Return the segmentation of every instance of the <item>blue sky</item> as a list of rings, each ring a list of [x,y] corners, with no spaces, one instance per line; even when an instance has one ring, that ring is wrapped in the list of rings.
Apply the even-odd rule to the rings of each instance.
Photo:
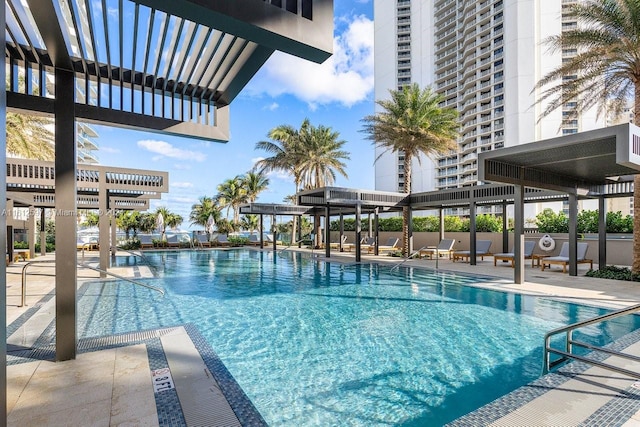
[[[250,171],[255,161],[266,154],[254,149],[256,142],[267,139],[268,130],[286,123],[298,129],[304,118],[309,118],[312,124],[328,126],[339,132],[351,157],[347,164],[348,179],[341,176],[337,178],[336,185],[341,186],[374,189],[374,154],[372,144],[363,137],[361,119],[374,111],[373,87],[373,12],[372,0],[334,0],[334,55],[323,64],[318,65],[276,52],[232,103],[230,110],[231,139],[224,144],[100,126],[95,126],[100,136],[97,141],[100,148],[97,154],[101,164],[113,166],[169,171],[170,191],[159,200],[152,202],[151,210],[163,205],[184,217],[183,229],[190,229],[188,218],[191,206],[202,196],[215,196],[217,185],[227,179]],[[270,174],[270,188],[258,198],[259,202],[281,203],[285,196],[293,193],[294,185],[291,177],[278,174]]]

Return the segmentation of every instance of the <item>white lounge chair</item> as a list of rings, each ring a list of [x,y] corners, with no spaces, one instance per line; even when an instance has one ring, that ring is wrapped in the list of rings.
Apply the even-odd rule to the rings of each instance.
[[[398,244],[399,240],[398,238],[390,237],[385,245],[380,245],[378,246],[378,250],[379,252],[396,250],[399,249]],[[367,252],[372,254],[375,250],[375,244],[367,246]]]
[[[494,254],[494,266],[497,266],[497,261],[499,260],[506,261],[510,261],[512,267],[514,267],[514,261],[515,257],[513,249],[508,253],[504,253]],[[533,252],[535,248],[536,243],[532,241],[525,241],[523,250],[524,254],[524,259],[532,259],[532,268],[533,266]]]
[[[476,240],[476,257],[480,257],[482,261],[485,255],[486,256],[492,255],[489,251],[492,243],[490,240]],[[458,260],[466,259],[464,260],[468,261],[471,254],[471,250],[465,250],[463,251],[457,251],[453,252],[452,257],[454,262]]]
[[[419,250],[419,258],[426,257],[433,259],[434,254],[439,256],[445,254],[450,258],[453,251],[453,247],[455,243],[455,239],[442,239],[436,247],[430,247]]]
[[[252,234],[248,236],[249,245],[258,246],[260,245],[260,239],[258,235]]]
[[[570,261],[569,256],[569,243],[564,241],[558,256],[545,257],[541,259],[541,270],[544,270],[546,266],[550,268],[552,264],[562,265],[562,272],[566,274],[566,268]],[[577,242],[577,258],[576,260],[577,264],[581,264],[586,263],[590,264],[590,269],[593,269],[593,261],[590,259],[586,259],[586,255],[588,248],[588,244],[583,242]]]

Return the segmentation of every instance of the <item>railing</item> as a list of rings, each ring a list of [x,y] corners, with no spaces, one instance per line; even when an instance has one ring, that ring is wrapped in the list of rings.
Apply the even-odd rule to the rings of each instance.
[[[419,254],[421,250],[428,248],[426,247],[428,246],[424,246],[419,249],[415,251],[406,258],[400,262],[396,264],[392,267],[390,271],[392,271],[397,268],[398,268],[403,264],[414,257],[414,256]]]
[[[579,347],[600,352],[625,359],[636,361],[640,361],[640,357],[589,344],[585,342],[579,341],[573,339],[573,333],[576,329],[616,318],[622,316],[636,313],[640,311],[640,304],[638,304],[624,309],[555,329],[549,332],[545,335],[545,339],[543,357],[543,374],[547,373],[554,367],[571,359],[580,361],[632,377],[640,379],[640,372],[635,372],[600,361],[577,355],[573,353],[574,347]],[[566,334],[564,351],[551,346],[551,340],[555,335]],[[558,359],[551,361],[551,353],[562,356]]]
[[[131,255],[139,257],[146,262],[146,264],[151,270],[155,270],[156,268],[150,261],[142,252],[138,253],[135,252],[130,250],[124,249],[118,246],[116,250],[125,252],[131,254]]]
[[[164,296],[164,290],[160,288],[127,278],[117,274],[95,267],[94,267],[81,263],[76,264],[83,268],[87,268],[98,272],[103,273],[124,281],[153,290]],[[21,288],[21,303],[19,307],[26,306],[26,282],[27,268],[31,265],[41,263],[55,263],[57,260],[37,260],[35,261],[29,261],[23,266],[21,275],[22,279]]]

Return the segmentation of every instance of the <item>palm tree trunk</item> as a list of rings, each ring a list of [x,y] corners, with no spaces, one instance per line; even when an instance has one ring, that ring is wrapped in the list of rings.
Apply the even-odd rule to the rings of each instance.
[[[633,233],[634,237],[633,246],[633,254],[632,271],[635,273],[640,273],[640,174],[634,174],[633,215]],[[640,80],[635,82],[634,115],[634,124],[638,126],[640,123]]]
[[[409,256],[409,250],[410,252],[409,243],[409,227],[411,218],[410,217],[410,206],[403,206],[403,230],[402,228],[403,246],[402,253],[403,257]],[[412,156],[405,152],[404,161],[404,185],[403,187],[404,193],[409,194],[411,193],[411,186],[412,170],[411,166],[412,162]]]

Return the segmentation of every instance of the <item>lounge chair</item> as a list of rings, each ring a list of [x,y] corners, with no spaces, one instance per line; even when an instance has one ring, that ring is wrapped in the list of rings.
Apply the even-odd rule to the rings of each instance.
[[[489,256],[492,254],[489,252],[492,242],[489,240],[476,240],[476,257],[480,257],[482,261],[485,256]],[[452,257],[453,261],[461,260],[465,259],[467,262],[469,259],[471,254],[471,250],[465,250],[463,251],[457,251],[453,252]]]
[[[202,247],[210,247],[212,246],[212,242],[211,242],[206,234],[196,234],[194,243],[199,246]]]
[[[175,235],[173,236],[167,237],[166,242],[168,247],[180,247],[180,242],[177,235]]]
[[[341,242],[332,242],[330,244],[330,248],[333,249],[340,249],[341,243],[342,243],[343,246],[346,243],[347,237],[346,235],[342,235],[341,238]]]
[[[541,270],[544,270],[546,266],[550,268],[552,264],[562,265],[562,272],[566,274],[566,268],[569,263],[569,243],[564,241],[558,256],[547,257],[541,258]],[[586,255],[588,248],[588,244],[580,241],[577,245],[577,264],[589,263],[592,270],[593,268],[593,261],[590,259],[586,259]]]
[[[508,253],[504,253],[494,254],[494,266],[497,266],[497,261],[499,260],[506,261],[510,261],[512,267],[514,267],[514,260],[515,258],[514,251],[512,248],[512,251]],[[533,266],[533,252],[535,248],[536,243],[532,241],[525,241],[523,250],[524,254],[524,259],[532,259],[532,268]]]
[[[140,242],[140,249],[151,248],[155,247],[154,246],[152,238],[150,235],[138,235],[138,238]]]
[[[361,248],[364,248],[375,244],[375,237],[361,237],[360,242]],[[355,243],[345,243],[347,244],[343,244],[343,250],[346,251],[351,251],[356,247]]]
[[[398,245],[399,240],[398,238],[390,237],[385,245],[380,245],[378,246],[378,250],[379,252],[390,251],[400,249],[397,245]],[[367,252],[372,254],[375,250],[375,244],[367,246]]]
[[[230,243],[226,234],[220,234],[216,237],[215,241],[217,246],[228,246],[231,244]]]
[[[455,243],[455,239],[442,239],[436,247],[429,247],[419,250],[419,258],[426,257],[433,259],[434,254],[439,256],[444,254],[448,255],[450,260],[453,252],[453,247]]]
[[[252,234],[248,236],[249,245],[258,246],[260,245],[260,239],[258,235]]]

